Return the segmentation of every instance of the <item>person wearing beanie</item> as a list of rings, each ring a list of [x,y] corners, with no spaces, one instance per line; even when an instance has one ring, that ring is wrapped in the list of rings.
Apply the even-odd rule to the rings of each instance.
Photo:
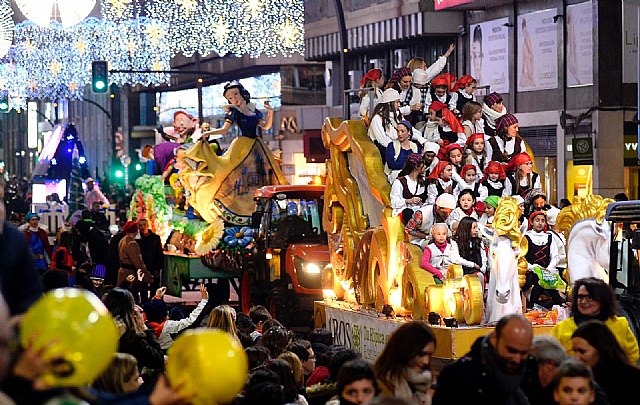
[[[419,95],[414,93],[412,83],[412,71],[407,67],[403,67],[394,71],[386,88],[394,88],[400,94],[400,104],[399,111],[404,117],[408,117],[413,112],[421,112],[423,107],[419,102]]]
[[[487,189],[488,196],[502,197],[506,195],[505,185],[506,175],[503,165],[495,161],[489,161],[484,171],[484,176],[480,183]]]
[[[427,178],[435,168],[439,161],[437,155],[439,151],[440,147],[437,143],[433,142],[425,142],[423,146],[423,160],[426,167],[424,174],[425,178]]]
[[[370,122],[371,116],[381,97],[385,80],[383,72],[381,69],[371,69],[366,72],[360,83],[360,89],[374,89],[372,90],[360,90],[359,95],[360,99],[359,112],[360,117],[368,124]],[[373,96],[373,106],[371,102],[371,93]]]
[[[479,183],[482,179],[484,170],[489,162],[485,150],[484,133],[474,133],[469,136],[466,141],[466,147],[467,153],[463,163],[468,164],[472,164],[476,169],[476,178]]]
[[[46,271],[48,266],[47,263],[51,261],[52,257],[52,249],[47,235],[47,231],[41,228],[39,224],[40,216],[35,213],[30,212],[26,214],[25,220],[27,225],[23,231],[23,233],[30,245],[33,259],[33,267],[38,270],[41,275]]]
[[[439,195],[434,205],[426,205],[415,211],[412,217],[407,223],[405,229],[410,242],[421,247],[423,251],[427,244],[427,237],[433,224],[438,223],[442,223],[449,224],[449,217],[451,213],[456,207],[456,199],[452,194],[446,193]]]
[[[506,114],[496,119],[496,136],[487,137],[485,147],[487,152],[487,156],[496,161],[507,163],[510,158],[522,152],[526,152],[526,147],[523,139],[518,134],[519,124],[517,118],[511,114]]]
[[[163,351],[167,351],[173,342],[172,335],[175,335],[194,324],[205,307],[208,302],[208,293],[204,284],[200,284],[201,299],[196,308],[192,310],[188,317],[177,321],[168,319],[168,308],[163,298],[166,292],[166,287],[157,288],[155,297],[144,304],[143,308],[148,326],[152,329]]]
[[[128,221],[123,228],[125,235],[119,243],[118,247],[120,266],[118,272],[117,287],[125,288],[130,290],[137,302],[140,302],[141,282],[149,283],[153,282],[153,276],[147,270],[141,254],[140,248],[136,241],[139,230],[138,225],[135,221]]]
[[[422,69],[415,69],[412,73],[412,85],[413,99],[411,104],[417,104],[420,106],[420,110],[413,111],[406,117],[412,124],[419,128],[421,128],[426,120],[425,110],[426,102],[429,92],[429,87],[428,83],[429,79],[427,71]]]
[[[552,240],[552,236],[548,229],[546,221],[546,214],[542,211],[535,211],[528,217],[528,229],[523,236],[527,239],[528,245],[528,250],[525,257],[527,264],[526,282],[522,289],[525,294],[529,293],[529,289],[531,289],[529,297],[526,305],[528,309],[533,309],[534,305],[538,303],[540,296],[544,293],[549,295],[553,299],[553,304],[561,305],[565,302],[557,290],[546,290],[539,285],[540,277],[534,271],[535,267],[540,267],[543,272],[547,272],[554,275],[558,275],[557,265],[559,256],[556,244]]]
[[[457,116],[461,115],[465,105],[471,101],[476,101],[476,96],[475,98],[474,92],[477,86],[477,81],[473,76],[469,75],[462,75],[456,82],[453,87],[452,92],[452,98],[455,99],[456,106],[454,112]]]
[[[547,197],[543,190],[539,188],[531,188],[524,197],[525,203],[525,215],[530,215],[534,211],[548,211],[551,207],[547,202]]]
[[[406,160],[402,170],[399,172],[397,177],[392,184],[390,195],[393,216],[401,215],[403,224],[406,224],[409,219],[413,216],[414,211],[420,208],[425,202],[427,198],[426,193],[426,188],[423,175],[425,166],[422,157],[418,154],[410,154]]]
[[[369,137],[376,145],[380,151],[383,164],[386,163],[386,149],[387,145],[397,138],[397,133],[396,128],[398,123],[401,119],[401,115],[398,110],[400,101],[400,95],[395,89],[389,88],[383,92],[376,107],[375,107],[369,123],[368,132]]]
[[[479,218],[478,222],[480,233],[483,238],[483,242],[486,244],[490,243],[494,235],[493,229],[493,225],[492,225],[495,213],[500,200],[500,197],[493,195],[487,197],[483,202],[484,206],[484,210],[483,214]]]
[[[498,92],[493,92],[483,98],[482,108],[484,124],[484,133],[489,137],[497,135],[496,130],[496,120],[507,113],[502,96]]]
[[[413,127],[410,122],[406,120],[403,120],[398,123],[396,128],[397,138],[388,144],[386,150],[386,164],[384,169],[390,184],[392,184],[404,166],[406,160],[410,155],[418,153],[419,148],[417,144],[411,140],[412,136]]]
[[[518,195],[524,198],[531,189],[541,189],[541,182],[540,177],[537,172],[533,172],[533,163],[531,158],[525,151],[513,157],[509,162],[506,170],[510,173],[506,176],[505,189],[505,195]]]

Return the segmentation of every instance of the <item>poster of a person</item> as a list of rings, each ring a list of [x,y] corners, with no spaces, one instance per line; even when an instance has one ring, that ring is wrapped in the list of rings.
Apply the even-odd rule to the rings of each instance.
[[[556,8],[526,14],[519,15],[517,21],[518,54],[517,79],[518,91],[531,91],[558,88],[558,25],[553,18],[558,14]]]
[[[508,18],[502,18],[470,25],[470,52],[471,56],[470,73],[477,81],[479,87],[490,86],[490,92],[509,93],[509,45]]]
[[[567,80],[568,87],[588,86],[593,84],[593,26],[592,1],[567,6],[567,69],[568,73]]]

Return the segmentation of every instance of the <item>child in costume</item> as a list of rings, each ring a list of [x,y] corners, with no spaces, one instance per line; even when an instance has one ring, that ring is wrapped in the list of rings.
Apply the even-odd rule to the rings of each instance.
[[[529,155],[525,151],[513,157],[510,161],[508,167],[509,174],[506,176],[505,189],[505,195],[518,195],[524,198],[529,191],[534,188],[541,189],[541,182],[540,177],[537,172],[533,172],[533,163]]]
[[[506,174],[503,165],[495,161],[489,161],[484,171],[484,176],[480,183],[486,188],[488,196],[493,196],[502,197],[507,195],[505,188]]]
[[[427,187],[427,204],[434,204],[439,195],[446,193],[453,194],[454,184],[452,178],[452,163],[445,161],[439,161],[436,167],[429,176],[429,178],[432,182]]]
[[[462,113],[464,107],[468,102],[473,101],[475,102],[476,100],[474,93],[477,86],[477,82],[476,79],[469,75],[464,75],[457,80],[452,89],[452,97],[455,101],[456,106],[454,111],[453,111],[456,116],[460,116]]]
[[[362,90],[359,94],[360,99],[359,112],[360,116],[368,126],[372,115],[375,108],[379,102],[383,92],[382,88],[383,88],[385,80],[383,71],[380,69],[369,69],[363,77],[360,83],[361,88],[373,88],[373,107],[371,107],[371,90]]]
[[[482,108],[484,124],[484,133],[489,137],[496,135],[496,120],[507,113],[506,108],[504,105],[502,96],[499,93],[493,92],[484,98]]]
[[[173,342],[172,334],[176,334],[192,325],[197,319],[204,308],[208,301],[208,293],[204,283],[200,285],[201,300],[196,308],[190,313],[188,317],[178,321],[169,320],[167,306],[163,299],[163,297],[166,292],[166,287],[162,287],[157,290],[155,296],[143,306],[144,311],[147,323],[154,333],[161,348],[165,351],[170,347]]]
[[[480,133],[475,133],[468,137],[466,142],[467,152],[464,163],[473,165],[476,169],[477,180],[481,181],[484,170],[488,164],[489,160],[485,152],[485,147],[484,134]]]

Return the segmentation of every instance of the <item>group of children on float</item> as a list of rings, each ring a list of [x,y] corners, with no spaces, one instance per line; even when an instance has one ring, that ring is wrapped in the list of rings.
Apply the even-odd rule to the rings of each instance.
[[[530,294],[527,306],[532,307],[544,291],[538,284],[538,275],[532,270],[537,266],[556,275],[565,260],[564,239],[560,233],[548,230],[548,224],[555,221],[559,209],[547,205],[546,197],[541,188],[540,176],[533,171],[533,163],[519,134],[517,117],[507,112],[500,94],[494,92],[487,95],[479,104],[473,94],[478,82],[468,74],[457,80],[451,73],[439,74],[445,64],[441,58],[427,69],[423,59],[413,59],[408,66],[395,71],[386,86],[382,70],[376,69],[368,70],[362,81],[360,114],[367,125],[370,138],[378,147],[391,188],[391,203],[394,215],[400,215],[405,227],[408,240],[424,249],[420,266],[434,275],[436,282],[442,282],[451,263],[462,265],[465,274],[477,274],[485,283],[492,265],[487,258],[488,246],[493,235],[493,216],[501,198],[512,195],[519,201],[522,211],[521,228],[529,243],[527,285],[522,289]],[[562,296],[550,291],[554,303],[561,304]]]

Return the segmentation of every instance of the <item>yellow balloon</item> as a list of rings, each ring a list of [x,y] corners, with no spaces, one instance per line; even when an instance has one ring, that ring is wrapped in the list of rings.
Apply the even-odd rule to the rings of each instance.
[[[20,340],[23,347],[27,347],[31,342],[36,350],[46,347],[43,356],[46,360],[52,360],[48,372],[43,376],[45,383],[52,387],[80,387],[88,385],[107,368],[118,348],[119,333],[115,322],[102,302],[93,294],[85,290],[73,288],[62,288],[48,292],[29,308],[25,314],[20,326]]]
[[[248,376],[248,360],[243,348],[239,341],[226,332],[215,329],[201,329],[185,332],[176,339],[169,349],[166,365],[166,374],[171,386],[177,390],[179,394],[191,399],[190,403],[196,405],[225,404],[231,402],[246,384]]]

